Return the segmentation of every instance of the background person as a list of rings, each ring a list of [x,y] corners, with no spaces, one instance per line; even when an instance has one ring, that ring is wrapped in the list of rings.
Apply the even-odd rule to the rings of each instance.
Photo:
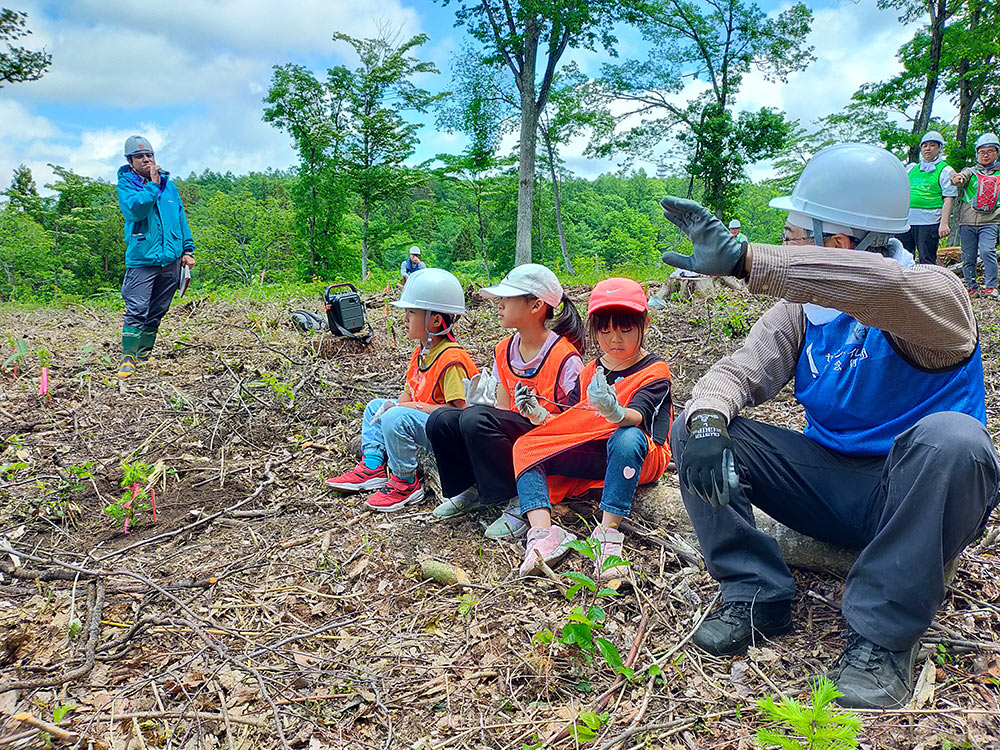
[[[982,259],[984,270],[984,287],[981,294],[989,300],[1000,297],[998,290],[998,264],[996,250],[1000,233],[1000,206],[997,199],[1000,164],[998,157],[1000,142],[994,133],[985,133],[976,140],[976,166],[964,169],[952,177],[953,184],[964,187],[959,212],[959,233],[963,265],[962,269],[966,287],[970,295],[977,294],[977,256]]]
[[[169,174],[157,165],[152,147],[147,139],[141,136],[130,136],[125,142],[124,153],[128,163],[118,170],[117,197],[124,220],[124,234],[126,245],[126,269],[121,291],[126,306],[122,336],[122,355],[118,372],[119,377],[126,378],[133,374],[138,363],[150,358],[160,322],[169,307],[179,282],[182,264],[190,269],[195,265],[193,239],[177,188],[169,179]]]
[[[403,261],[400,268],[400,274],[404,281],[413,273],[419,270],[426,269],[427,265],[421,259],[421,249],[415,245],[409,249],[409,254],[406,260]]]
[[[906,165],[910,187],[909,230],[896,235],[906,249],[916,257],[920,263],[936,264],[939,241],[950,234],[950,218],[953,202],[958,193],[957,188],[952,182],[955,171],[945,161],[942,151],[944,140],[938,131],[929,131],[921,139],[919,160],[917,164]]]
[[[728,228],[730,233],[737,241],[743,245],[749,245],[749,237],[743,233],[741,223],[738,219],[734,219],[729,222]]]

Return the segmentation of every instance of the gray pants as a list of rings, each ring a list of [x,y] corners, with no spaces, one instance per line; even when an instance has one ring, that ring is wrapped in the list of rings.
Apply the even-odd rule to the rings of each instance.
[[[944,412],[929,415],[897,437],[888,456],[854,457],[836,453],[793,431],[738,417],[729,426],[741,487],[727,506],[715,510],[682,487],[681,493],[696,532],[710,574],[720,583],[724,601],[779,601],[793,598],[794,581],[775,540],[755,527],[751,504],[798,532],[833,544],[862,550],[847,579],[841,609],[849,624],[866,638],[890,650],[902,650],[914,644],[931,623],[945,595],[945,566],[981,533],[997,500],[1000,466],[990,437],[980,422],[962,413]],[[671,436],[673,454],[683,472],[687,436],[683,414],[674,421]]]
[[[178,287],[180,271],[180,258],[166,267],[149,266],[126,269],[121,291],[126,307],[124,318],[124,324],[135,328],[154,327],[158,325],[169,308],[173,297]]]
[[[984,287],[989,288],[996,288],[998,284],[998,265],[996,249],[998,242],[998,232],[1000,225],[996,224],[984,225],[960,225],[959,234],[963,264],[962,269],[966,288],[975,289],[977,285],[976,274],[977,256],[982,259],[984,270]]]

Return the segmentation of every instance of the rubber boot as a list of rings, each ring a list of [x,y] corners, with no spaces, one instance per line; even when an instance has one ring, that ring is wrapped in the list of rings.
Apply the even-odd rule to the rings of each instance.
[[[142,332],[141,329],[125,325],[122,332],[122,356],[119,367],[118,374],[119,378],[128,378],[135,372],[137,365],[136,355],[139,347],[139,343]]]
[[[153,348],[158,330],[158,325],[152,326],[144,326],[141,331],[138,341],[138,348],[136,354],[136,358],[137,362],[147,362],[151,357]]]

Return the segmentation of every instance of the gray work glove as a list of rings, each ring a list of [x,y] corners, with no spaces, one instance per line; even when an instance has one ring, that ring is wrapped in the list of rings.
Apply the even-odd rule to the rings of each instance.
[[[549,416],[549,412],[542,407],[531,387],[522,382],[518,382],[515,386],[514,393],[515,406],[520,414],[528,419],[536,426],[544,423]]]
[[[398,405],[398,402],[394,399],[386,399],[375,412],[371,420],[371,424],[378,424],[386,411]]]
[[[619,403],[616,390],[608,384],[603,368],[598,365],[594,376],[587,387],[587,400],[596,410],[599,414],[610,422],[616,425],[622,422],[625,417],[625,408]]]
[[[498,382],[491,372],[486,374],[480,373],[470,378],[463,378],[462,381],[465,393],[465,400],[468,405],[483,405],[496,407],[497,403],[496,397]]]
[[[662,254],[662,261],[675,267],[711,276],[731,276],[744,277],[745,250],[722,223],[706,208],[694,202],[670,196],[661,199],[665,217],[692,241],[694,250],[691,256],[668,251]]]
[[[679,479],[688,490],[713,507],[717,508],[727,505],[731,495],[738,490],[739,482],[726,419],[722,414],[711,410],[698,410],[688,419],[687,428],[689,437],[679,461]]]

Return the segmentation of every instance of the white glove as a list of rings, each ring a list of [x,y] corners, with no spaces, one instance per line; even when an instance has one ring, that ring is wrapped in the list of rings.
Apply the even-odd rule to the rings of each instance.
[[[471,379],[467,378],[462,379],[467,405],[483,405],[495,407],[497,403],[496,397],[498,382],[491,373],[474,375]]]
[[[371,424],[378,424],[380,421],[383,414],[390,409],[398,405],[397,401],[393,399],[386,399],[375,412],[371,420]]]
[[[587,400],[601,416],[617,426],[625,417],[625,408],[619,403],[616,390],[608,384],[603,368],[598,365],[594,376],[587,387]]]
[[[514,393],[515,405],[520,414],[528,419],[536,426],[544,423],[549,416],[549,412],[540,405],[536,396],[531,387],[519,381],[515,386]]]

